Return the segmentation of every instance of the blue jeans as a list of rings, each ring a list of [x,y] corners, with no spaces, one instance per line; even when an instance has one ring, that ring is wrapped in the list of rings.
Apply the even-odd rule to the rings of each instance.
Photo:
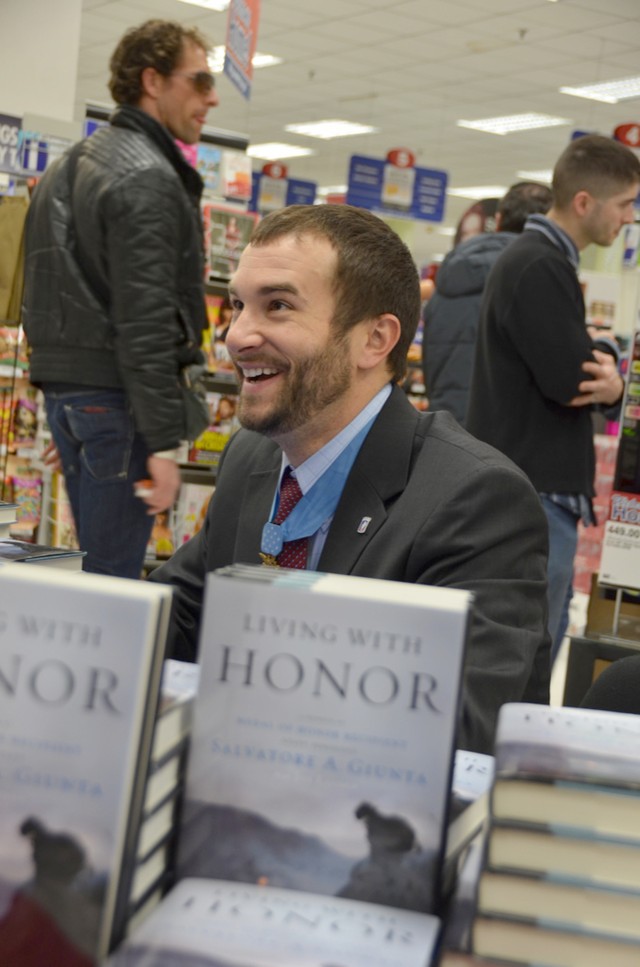
[[[569,624],[569,608],[572,596],[574,560],[577,547],[577,527],[580,518],[567,509],[553,502],[544,494],[540,498],[547,518],[549,538],[548,581],[548,603],[549,609],[548,626],[552,641],[551,656],[552,665],[556,657]]]
[[[145,503],[134,495],[134,483],[148,476],[146,465],[148,450],[141,436],[136,432],[131,411],[123,391],[107,389],[58,391],[45,387],[45,402],[49,426],[62,463],[66,485],[81,549],[87,552],[83,562],[85,571],[139,579],[154,520],[147,512]]]

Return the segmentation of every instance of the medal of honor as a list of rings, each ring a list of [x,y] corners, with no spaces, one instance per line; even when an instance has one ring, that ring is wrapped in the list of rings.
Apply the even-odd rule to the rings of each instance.
[[[275,556],[261,552],[260,551],[259,555],[262,561],[262,566],[275,567],[279,567],[278,561]]]

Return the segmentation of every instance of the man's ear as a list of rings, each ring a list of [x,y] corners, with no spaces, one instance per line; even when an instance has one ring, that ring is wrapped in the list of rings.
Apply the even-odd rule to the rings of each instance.
[[[140,75],[142,94],[155,99],[160,92],[162,84],[164,80],[163,76],[152,66],[145,67]]]
[[[398,342],[401,334],[401,325],[398,317],[390,313],[385,313],[365,323],[366,331],[366,337],[360,354],[361,368],[372,369],[382,362],[386,361],[391,352]]]
[[[580,217],[584,217],[591,209],[594,203],[594,200],[590,193],[585,190],[582,190],[577,192],[572,201],[573,208],[576,214]]]

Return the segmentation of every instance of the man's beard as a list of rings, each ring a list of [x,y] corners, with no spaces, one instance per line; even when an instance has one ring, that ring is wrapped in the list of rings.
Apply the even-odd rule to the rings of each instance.
[[[253,413],[252,399],[246,399],[240,394],[238,413],[241,424],[247,429],[253,430],[269,437],[284,435],[302,426],[344,394],[350,386],[350,368],[347,339],[343,337],[332,339],[319,354],[294,363],[284,377],[279,397],[263,413],[259,401]]]

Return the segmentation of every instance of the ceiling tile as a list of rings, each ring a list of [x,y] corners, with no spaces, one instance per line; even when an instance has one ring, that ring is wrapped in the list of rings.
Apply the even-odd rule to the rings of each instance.
[[[422,166],[447,169],[453,185],[485,181],[512,184],[519,168],[550,168],[566,144],[571,128],[553,128],[500,138],[456,127],[456,119],[537,110],[569,117],[575,126],[607,132],[637,113],[638,100],[611,107],[557,93],[559,85],[619,77],[640,70],[640,0],[564,0],[560,3],[524,0],[326,0],[318,5],[292,0],[267,0],[262,4],[257,47],[285,59],[281,66],[254,72],[252,99],[247,102],[224,75],[219,78],[220,106],[208,115],[209,126],[244,132],[254,141],[285,139],[312,147],[316,155],[288,163],[291,175],[327,184],[345,181],[351,154],[360,152],[382,158],[391,147],[406,146],[415,151]],[[216,44],[224,42],[228,14],[211,12],[173,0],[83,0],[77,98],[80,107],[86,99],[108,104],[108,59],[125,28],[157,15],[200,27]],[[324,142],[284,132],[287,123],[333,116],[372,123],[381,129],[379,134]],[[446,219],[455,219],[468,206],[464,199],[447,201]],[[447,247],[449,243],[433,233],[433,246]]]

